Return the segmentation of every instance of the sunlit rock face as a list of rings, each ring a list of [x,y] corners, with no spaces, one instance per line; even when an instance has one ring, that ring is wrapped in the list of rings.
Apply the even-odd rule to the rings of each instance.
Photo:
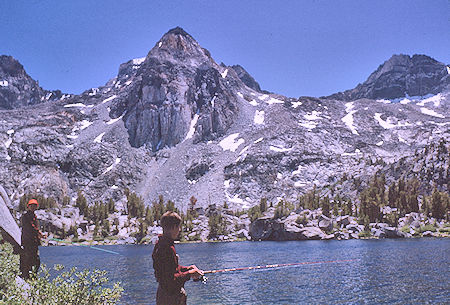
[[[156,151],[164,147],[171,147],[184,140],[195,117],[195,134],[191,135],[197,141],[212,140],[222,135],[232,123],[237,112],[235,92],[244,85],[234,72],[228,73],[228,68],[217,65],[207,50],[203,49],[190,35],[180,28],[175,28],[164,35],[138,67],[134,66],[135,71],[131,71],[129,67],[133,62],[121,66],[119,78],[126,76],[125,83],[129,82],[129,89],[123,94],[122,103],[118,103],[112,108],[115,115],[124,114],[124,121],[130,137],[130,142],[133,147],[140,147],[144,145]]]

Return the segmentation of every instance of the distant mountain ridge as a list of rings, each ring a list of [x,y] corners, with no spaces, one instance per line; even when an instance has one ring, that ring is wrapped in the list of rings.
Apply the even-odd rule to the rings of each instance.
[[[356,88],[330,95],[326,98],[345,100],[354,100],[363,98],[376,99],[392,99],[410,96],[424,96],[428,94],[437,94],[450,86],[450,77],[449,68],[445,65],[426,55],[415,55],[411,56],[400,54],[402,55],[394,55],[388,60],[378,67],[376,71],[372,73],[364,83],[358,85]]]
[[[166,32],[144,58],[134,59],[120,65],[118,75],[99,88],[92,88],[79,95],[62,95],[58,98],[41,99],[47,92],[36,85],[26,73],[3,72],[0,91],[9,98],[0,100],[0,181],[16,201],[23,193],[40,192],[59,200],[66,196],[74,198],[81,189],[91,201],[112,198],[123,201],[125,188],[137,192],[148,204],[160,195],[173,200],[182,209],[194,194],[200,206],[226,202],[235,210],[256,205],[263,196],[274,202],[280,198],[292,199],[314,187],[329,188],[344,176],[352,176],[364,182],[383,166],[373,164],[377,160],[392,164],[450,136],[448,73],[444,65],[426,56],[395,56],[382,65],[362,84],[351,90],[324,98],[290,98],[261,90],[257,82],[241,67],[220,65],[215,62],[210,53],[180,27]],[[404,99],[399,104],[388,101],[404,93],[410,96],[418,95],[427,97]],[[26,84],[28,89],[18,90],[14,82]],[[357,199],[357,189],[351,189],[347,194]],[[13,71],[22,71],[14,65]]]

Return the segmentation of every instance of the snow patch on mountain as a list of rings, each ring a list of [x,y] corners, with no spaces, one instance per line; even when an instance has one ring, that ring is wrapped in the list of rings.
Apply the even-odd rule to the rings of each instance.
[[[265,94],[261,95],[259,95],[258,98],[262,101],[267,100],[265,99],[269,98],[269,95]]]
[[[379,124],[379,125],[385,129],[390,129],[398,127],[402,127],[411,126],[411,124],[407,122],[403,123],[394,124],[390,121],[389,117],[386,121],[381,118],[382,113],[375,113],[374,118]]]
[[[261,111],[256,110],[254,117],[254,123],[258,125],[263,124],[264,124],[264,112],[263,110]]]
[[[132,65],[133,63],[132,69],[135,70],[139,69],[143,62],[144,62],[146,58],[144,57],[140,58],[137,58],[132,60]]]
[[[185,138],[185,140],[192,138],[195,132],[195,127],[197,123],[199,116],[198,114],[195,114],[190,124],[190,128]],[[214,102],[215,96],[214,97],[212,102]]]
[[[442,100],[444,99],[444,95],[443,97],[439,92],[439,94],[432,96],[428,98],[424,99],[416,105],[421,106],[425,106],[426,103],[428,103],[432,102],[435,108],[440,106],[441,99]]]
[[[78,130],[83,130],[87,128],[88,127],[93,124],[93,122],[86,120],[84,120],[80,122],[79,125],[80,126],[76,126],[80,129]]]
[[[224,186],[225,188],[229,188],[230,186],[230,180],[225,180],[224,182]]]
[[[265,102],[270,105],[275,104],[281,104],[285,102],[283,101],[272,97],[267,100]]]
[[[0,86],[5,87],[7,87],[9,84],[7,80],[3,80],[1,81],[0,82]]]
[[[303,121],[305,122],[300,122],[299,125],[309,130],[310,131],[315,128],[317,127],[318,123],[313,121]]]
[[[428,115],[440,118],[444,118],[446,117],[442,115],[438,113],[437,113],[433,110],[423,107],[420,108],[420,109],[422,113]]]
[[[229,150],[232,152],[235,152],[239,146],[245,142],[246,141],[242,138],[239,138],[236,142],[236,140],[239,136],[239,133],[235,133],[228,136],[219,142],[219,144],[222,148],[224,151]]]
[[[359,135],[354,125],[354,123],[353,114],[357,112],[356,110],[353,110],[354,106],[353,102],[350,102],[345,104],[347,115],[346,115],[341,119],[352,132],[354,134]]]
[[[317,120],[322,119],[319,115],[322,113],[317,111],[311,111],[313,112],[309,114],[309,113],[304,115],[304,117],[305,119],[310,121],[313,120]]]
[[[225,191],[225,194],[228,201],[232,203],[239,204],[243,209],[247,209],[251,207],[250,203],[245,200],[241,199],[238,194],[237,194],[232,197],[227,193],[229,192]]]
[[[109,97],[104,100],[103,100],[101,104],[107,103],[108,102],[118,97],[116,96],[118,95],[114,95],[110,97]]]
[[[104,174],[105,174],[113,169],[115,165],[119,164],[121,160],[120,158],[116,158],[115,162],[106,169],[103,173]]]
[[[405,105],[410,103],[413,101],[409,100],[411,99],[405,98],[401,100],[400,103],[401,104]]]
[[[86,107],[86,105],[81,103],[76,103],[72,104],[68,104],[64,105],[65,108],[80,107]]]
[[[260,105],[256,102],[257,101],[253,99],[253,100],[249,102],[252,106],[257,106]]]
[[[292,101],[291,106],[295,109],[303,104],[301,103],[303,102],[293,102]]]
[[[109,120],[111,121],[106,122],[107,125],[109,125],[113,124],[122,119],[124,115],[121,115],[120,117],[113,119]]]
[[[101,143],[103,137],[105,133],[104,131],[103,133],[102,133],[95,138],[93,142],[97,143]]]
[[[6,148],[9,148],[12,143],[13,139],[12,138],[8,138],[8,139],[4,144]]]
[[[286,148],[278,146],[271,145],[270,144],[269,149],[276,152],[287,152],[292,150],[294,148]]]
[[[228,73],[228,69],[224,69],[226,70],[222,73],[221,74],[222,78],[226,78],[226,77]]]

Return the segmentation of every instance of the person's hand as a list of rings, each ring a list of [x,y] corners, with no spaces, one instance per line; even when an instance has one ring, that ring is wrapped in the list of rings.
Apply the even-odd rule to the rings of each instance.
[[[192,266],[195,267],[189,270],[189,271],[191,278],[196,279],[198,279],[204,275],[204,274],[203,270],[198,269],[195,265]]]

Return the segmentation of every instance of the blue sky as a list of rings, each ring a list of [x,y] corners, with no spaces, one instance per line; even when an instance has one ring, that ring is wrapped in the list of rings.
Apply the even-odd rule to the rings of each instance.
[[[48,0],[0,1],[0,54],[11,55],[21,62],[28,73],[46,89],[58,89],[68,93],[79,93],[92,87],[101,86],[116,75],[120,64],[134,58],[144,57],[164,33],[175,26],[181,26],[205,48],[209,50],[216,61],[229,65],[240,64],[259,82],[262,88],[291,97],[306,95],[321,96],[352,88],[365,80],[377,67],[394,54],[426,54],[444,63],[450,64],[450,4],[447,0],[419,1],[387,0],[309,1],[292,0],[276,1],[255,0],[249,1],[236,0],[218,1],[207,0],[187,1],[156,1],[144,0],[136,1],[78,0],[74,1]]]

